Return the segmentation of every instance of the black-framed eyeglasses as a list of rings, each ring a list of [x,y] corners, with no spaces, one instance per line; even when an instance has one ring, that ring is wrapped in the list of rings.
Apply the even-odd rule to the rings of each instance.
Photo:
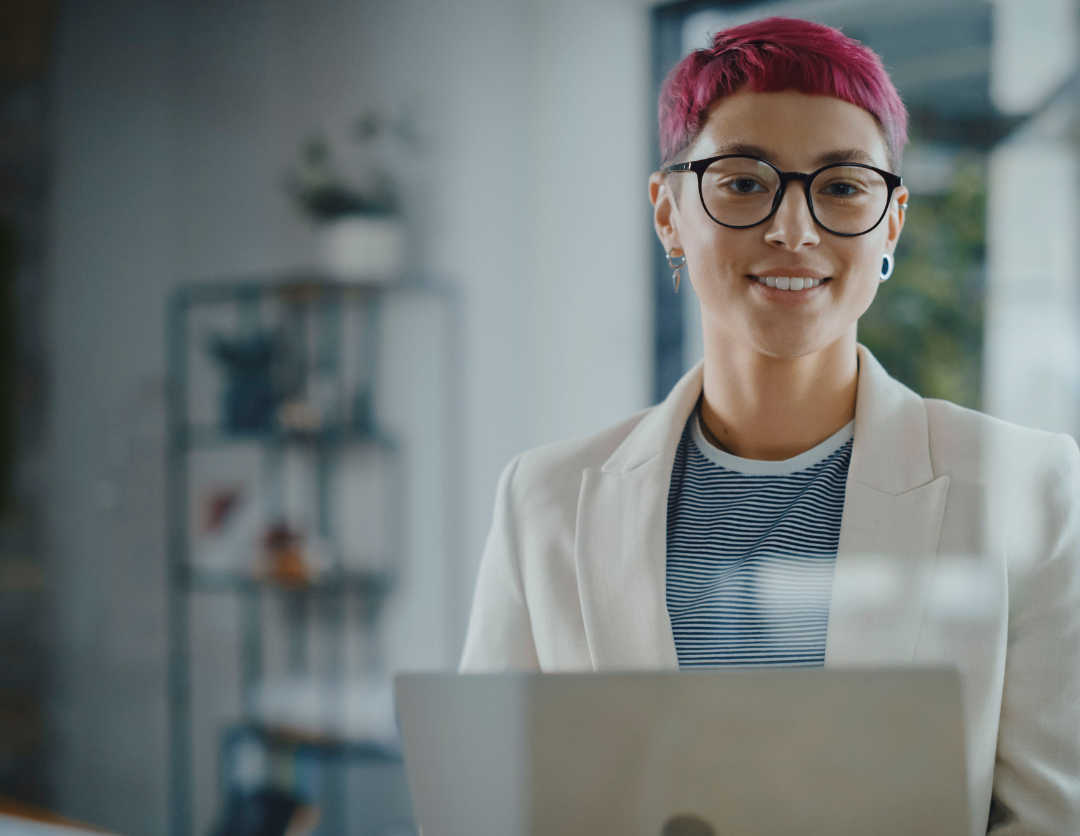
[[[780,206],[788,183],[795,179],[803,183],[808,208],[815,222],[825,230],[838,236],[853,237],[865,234],[876,228],[887,212],[893,193],[902,183],[902,178],[892,173],[862,163],[840,163],[827,165],[811,173],[785,172],[766,160],[747,155],[721,155],[688,162],[672,164],[661,170],[665,173],[695,172],[697,176],[699,194],[703,207],[712,220],[725,227],[743,229],[759,225],[773,216]]]

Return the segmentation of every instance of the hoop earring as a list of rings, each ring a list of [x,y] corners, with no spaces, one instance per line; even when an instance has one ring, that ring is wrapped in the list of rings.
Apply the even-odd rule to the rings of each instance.
[[[675,292],[678,293],[681,279],[680,270],[686,265],[686,258],[685,254],[678,257],[673,257],[670,251],[666,254],[668,265],[674,271],[672,276]]]
[[[884,253],[883,258],[883,263],[880,276],[881,282],[888,280],[892,275],[894,264],[894,260],[892,255],[888,253]]]

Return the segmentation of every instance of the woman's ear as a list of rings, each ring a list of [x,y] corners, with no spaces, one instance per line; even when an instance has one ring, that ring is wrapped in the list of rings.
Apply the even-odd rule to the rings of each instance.
[[[909,199],[909,192],[906,186],[900,186],[895,190],[889,210],[887,219],[888,225],[888,232],[886,250],[890,253],[894,252],[905,221],[907,203]]]
[[[673,184],[670,177],[661,172],[654,172],[649,179],[649,190],[650,200],[653,206],[654,227],[666,253],[674,249],[681,253],[682,249],[678,231],[678,207],[672,189]]]

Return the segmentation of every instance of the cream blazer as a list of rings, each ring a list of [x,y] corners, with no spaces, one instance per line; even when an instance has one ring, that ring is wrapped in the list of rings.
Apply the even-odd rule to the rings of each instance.
[[[1080,831],[1080,451],[1069,436],[1021,428],[939,400],[923,399],[888,375],[867,349],[860,345],[854,442],[846,488],[826,642],[825,667],[956,664],[963,674],[972,834],[1077,836]],[[671,471],[681,432],[702,390],[701,362],[682,378],[664,401],[588,438],[552,444],[519,455],[505,468],[498,485],[493,524],[482,558],[461,668],[462,672],[664,670],[678,669],[676,650],[665,600],[666,516]]]

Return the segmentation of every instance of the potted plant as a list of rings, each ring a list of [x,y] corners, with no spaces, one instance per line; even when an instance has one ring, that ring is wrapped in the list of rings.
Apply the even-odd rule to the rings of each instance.
[[[409,123],[403,120],[395,121],[374,110],[361,115],[354,123],[351,135],[360,157],[359,172],[349,176],[343,171],[327,135],[318,135],[308,140],[302,148],[301,165],[291,180],[289,188],[298,206],[316,226],[318,267],[330,278],[343,281],[372,282],[388,281],[400,275],[403,267],[404,237],[399,190],[384,161],[388,150],[399,140],[408,140],[411,136]]]

